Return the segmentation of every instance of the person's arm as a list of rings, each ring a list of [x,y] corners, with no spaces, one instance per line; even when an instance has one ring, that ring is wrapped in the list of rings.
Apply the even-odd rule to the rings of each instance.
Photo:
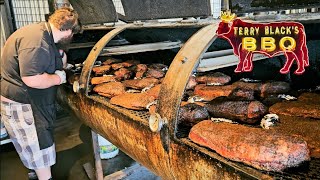
[[[46,73],[47,69],[49,68],[50,62],[50,55],[48,50],[44,48],[34,47],[36,48],[27,48],[20,50],[19,55],[19,61],[20,75],[23,82],[29,87],[39,89],[44,89],[57,85],[59,85],[66,82],[66,76],[64,71],[62,70],[56,70],[53,74],[49,73],[51,74]]]
[[[27,86],[38,89],[43,89],[51,87],[56,85],[60,85],[62,80],[61,79],[59,75],[55,74],[50,74],[44,73],[42,74],[31,76],[22,77],[22,80]]]
[[[67,65],[67,57],[66,53],[62,50],[60,48],[59,53],[60,53],[62,57],[63,69],[66,69]]]

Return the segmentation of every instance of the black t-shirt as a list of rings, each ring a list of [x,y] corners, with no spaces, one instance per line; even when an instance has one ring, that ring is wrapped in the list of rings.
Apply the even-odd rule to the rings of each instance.
[[[62,69],[62,62],[58,51],[56,47],[51,33],[50,26],[44,22],[26,26],[19,29],[12,34],[7,41],[3,49],[3,53],[1,59],[1,95],[9,99],[22,103],[30,103],[30,99],[36,103],[44,104],[54,104],[56,93],[56,86],[50,87],[46,89],[38,89],[27,87],[22,81],[21,77],[28,76],[32,76],[45,73],[52,74],[58,69]]]
[[[57,86],[53,86],[45,89],[37,89],[26,86],[20,77],[28,76],[32,76],[45,73],[52,74],[58,69],[61,70],[63,66],[59,52],[54,42],[49,24],[43,23],[29,25],[19,29],[10,36],[4,47],[1,59],[1,95],[14,101],[27,104],[31,104],[32,109],[36,126],[40,149],[44,149],[53,145],[53,122],[56,118],[55,107],[55,99],[57,91]]]

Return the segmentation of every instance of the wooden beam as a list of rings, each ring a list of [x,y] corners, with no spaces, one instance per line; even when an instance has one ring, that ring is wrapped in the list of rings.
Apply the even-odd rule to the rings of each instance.
[[[95,174],[96,180],[103,180],[103,171],[102,164],[100,156],[100,148],[98,142],[98,135],[93,131],[91,131],[92,135],[92,141],[94,153],[95,165]]]

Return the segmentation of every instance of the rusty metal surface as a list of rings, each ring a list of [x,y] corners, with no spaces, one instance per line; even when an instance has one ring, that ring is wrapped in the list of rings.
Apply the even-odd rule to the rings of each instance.
[[[254,179],[264,179],[262,180],[273,179],[268,175],[263,174],[249,167],[242,167],[244,166],[237,167],[235,162],[233,167],[229,165],[233,163],[221,157],[219,158],[215,153],[207,154],[199,153],[199,147],[195,146],[190,146],[189,144],[179,143],[171,143],[171,147],[172,151],[170,154],[171,159],[171,167],[173,170],[176,179],[197,179],[218,180],[222,180],[228,179],[232,180],[237,179],[243,179],[247,180]]]
[[[107,139],[132,158],[143,165],[156,174],[164,179],[178,179],[176,180],[190,179],[271,179],[266,175],[257,176],[249,175],[247,170],[253,168],[244,169],[245,166],[242,166],[238,169],[231,166],[229,162],[222,157],[218,158],[211,158],[217,156],[215,153],[208,155],[202,153],[194,146],[175,141],[171,141],[169,145],[170,150],[168,154],[161,143],[161,138],[159,133],[154,133],[149,129],[147,119],[149,114],[145,112],[130,111],[111,104],[105,98],[98,96],[86,96],[80,93],[78,94],[73,93],[70,87],[64,86],[60,86],[58,92],[58,99],[61,104],[69,107],[81,121],[93,129],[93,130]]]
[[[129,116],[124,114],[117,110],[116,106],[114,106],[107,102],[101,103],[100,102],[89,98],[81,93],[77,94],[73,93],[71,89],[65,86],[59,87],[58,100],[63,104],[68,105],[75,114],[78,117],[87,125],[95,131],[107,139],[135,160],[142,164],[158,175],[167,179],[173,179],[170,173],[170,168],[168,162],[169,157],[165,152],[162,147],[159,134],[152,133],[147,125],[147,123],[140,119],[134,115]]]
[[[117,14],[113,3],[112,0],[89,0],[91,1],[83,0],[69,0],[69,1],[74,9],[78,12],[80,19],[81,23],[85,25],[88,24],[98,24],[112,22],[117,22],[118,20]]]
[[[145,20],[160,19],[170,18],[193,17],[207,17],[211,15],[210,0],[179,0],[181,1],[172,0],[121,0],[125,13],[124,20],[129,21]]]

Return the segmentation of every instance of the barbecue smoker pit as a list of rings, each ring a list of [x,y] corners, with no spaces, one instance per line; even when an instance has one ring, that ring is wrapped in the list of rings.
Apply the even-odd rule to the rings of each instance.
[[[308,127],[309,132],[302,131],[308,144],[310,139],[312,147],[311,161],[303,164],[296,168],[286,170],[282,172],[269,172],[256,169],[243,163],[232,161],[222,156],[210,149],[199,145],[190,140],[188,136],[191,127],[180,123],[178,118],[181,105],[189,96],[189,91],[185,89],[190,78],[194,72],[198,76],[216,72],[221,72],[232,77],[227,86],[243,78],[259,79],[263,82],[270,80],[288,82],[292,88],[291,95],[299,95],[309,89],[314,93],[319,93],[316,89],[319,84],[319,37],[316,33],[317,26],[304,21],[308,40],[307,44],[310,55],[310,67],[303,76],[283,75],[279,73],[285,59],[281,56],[268,59],[260,55],[255,56],[254,65],[253,73],[233,73],[234,67],[239,60],[232,53],[230,45],[225,41],[217,38],[215,33],[219,22],[211,19],[198,19],[197,21],[183,20],[176,22],[164,22],[146,21],[136,22],[136,20],[150,20],[165,18],[210,17],[209,1],[204,0],[195,5],[192,1],[184,1],[181,5],[169,0],[157,5],[159,11],[149,16],[147,12],[138,15],[138,6],[154,6],[153,1],[139,1],[135,7],[129,1],[123,0],[124,11],[129,11],[123,19],[131,23],[117,24],[118,19],[115,13],[104,22],[115,23],[110,26],[86,27],[83,34],[77,36],[68,53],[68,58],[76,64],[83,63],[81,70],[68,72],[69,83],[59,88],[58,98],[61,103],[67,105],[84,123],[103,136],[131,157],[164,179],[316,179],[320,178],[320,140],[309,138],[313,137],[318,138],[320,134],[320,119],[293,117],[286,115],[279,115],[281,123],[278,127],[291,126],[286,122],[295,122],[294,126],[300,123]],[[153,64],[163,64],[168,66],[165,76],[160,80],[161,86],[155,113],[150,114],[148,110],[132,110],[113,104],[111,99],[98,94],[93,89],[98,86],[92,83],[92,77],[101,76],[96,69],[102,62],[111,57],[124,61],[135,60],[149,67]],[[93,2],[89,7],[81,5],[80,1],[71,2],[72,6],[80,8],[80,12],[90,12],[86,8],[98,8],[97,4],[101,3],[103,7],[113,8],[111,1],[101,1]],[[180,17],[174,6],[184,9],[189,8],[191,13],[184,12]],[[101,74],[115,74],[116,70],[106,70]],[[258,124],[247,125],[253,128],[260,128]],[[312,122],[312,128],[302,122]],[[314,18],[313,20],[319,23],[319,19]],[[105,15],[100,11],[99,17]],[[147,11],[151,11],[147,7],[143,7]],[[291,134],[299,131],[292,130]],[[109,12],[116,12],[112,8]],[[162,11],[168,11],[167,15]],[[119,80],[124,83],[123,79]],[[314,134],[318,136],[309,135]]]

